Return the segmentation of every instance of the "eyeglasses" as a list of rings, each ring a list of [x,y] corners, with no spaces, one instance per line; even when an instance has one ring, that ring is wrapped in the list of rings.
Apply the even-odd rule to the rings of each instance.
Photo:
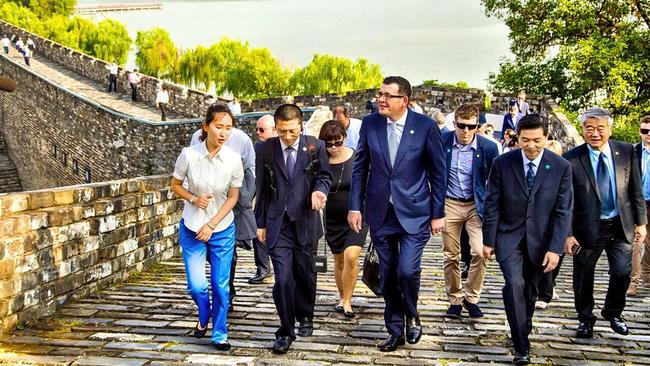
[[[374,96],[379,100],[383,98],[387,99],[398,98],[402,98],[406,96],[402,95],[393,95],[389,93],[385,93],[379,92]]]
[[[329,148],[336,147],[340,147],[342,146],[344,142],[343,140],[341,140],[337,141],[329,142],[325,142],[326,147]]]
[[[650,134],[650,129],[640,128],[640,133],[644,135],[648,134],[649,132]]]
[[[475,130],[478,126],[478,124],[468,124],[456,122],[456,128],[463,130],[466,128],[470,130]]]
[[[265,132],[267,128],[259,127],[258,130],[258,132],[263,133]]]

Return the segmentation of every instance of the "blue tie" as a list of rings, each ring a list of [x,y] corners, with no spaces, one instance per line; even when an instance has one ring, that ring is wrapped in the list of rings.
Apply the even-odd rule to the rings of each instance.
[[[290,184],[291,183],[293,182],[293,178],[295,165],[295,160],[292,153],[293,149],[292,147],[288,147],[284,150],[287,152],[287,156],[285,164]]]
[[[526,165],[528,165],[528,170],[526,175],[526,179],[527,187],[529,191],[529,193],[532,188],[534,183],[535,176],[534,169],[535,164],[532,162],[530,162]]]
[[[607,165],[605,163],[605,158],[604,153],[601,152],[598,159],[597,172],[597,182],[598,188],[600,195],[601,206],[600,215],[607,217],[614,209],[614,204],[612,191],[610,182],[610,178]]]

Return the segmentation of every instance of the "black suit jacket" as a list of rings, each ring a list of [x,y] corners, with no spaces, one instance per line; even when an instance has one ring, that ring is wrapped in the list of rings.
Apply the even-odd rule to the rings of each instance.
[[[547,251],[558,254],[563,254],[564,244],[570,230],[572,201],[571,168],[568,162],[550,151],[545,149],[537,171],[533,187],[529,193],[526,183],[521,149],[515,149],[500,156],[494,160],[488,181],[483,222],[484,242],[486,246],[494,247],[496,251],[496,258],[500,262],[510,257],[525,236],[530,261],[540,266]]]
[[[306,137],[301,134],[294,171],[293,184],[289,183],[284,161],[284,157],[279,139],[271,138],[256,145],[256,187],[257,195],[255,209],[257,228],[266,228],[267,244],[269,248],[274,246],[278,236],[286,209],[297,213],[295,221],[297,230],[298,239],[302,245],[313,242],[317,238],[322,237],[323,232],[319,213],[311,208],[311,194],[315,191],[320,191],[327,195],[331,185],[332,177],[326,150],[323,142],[315,139],[315,146],[307,146]],[[277,193],[274,197],[269,197],[269,184],[267,174],[265,174],[265,161],[263,155],[272,151],[272,157],[271,162]],[[307,174],[307,168],[311,163],[309,149],[315,149],[316,157],[320,163],[314,179]],[[316,236],[313,231],[317,230]]]
[[[573,171],[574,209],[572,225],[572,234],[583,248],[591,248],[597,240],[600,222],[600,200],[596,181],[590,159],[588,145],[583,144],[567,152],[564,156],[570,163]],[[646,208],[642,190],[639,164],[632,144],[611,140],[609,142],[613,155],[618,203],[622,225],[628,242],[632,243],[634,236],[634,229],[636,225],[643,225],[647,223]]]

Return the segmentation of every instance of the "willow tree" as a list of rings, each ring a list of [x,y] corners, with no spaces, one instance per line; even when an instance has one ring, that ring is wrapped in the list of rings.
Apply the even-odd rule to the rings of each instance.
[[[313,94],[334,93],[341,94],[350,91],[362,89],[376,88],[380,86],[383,79],[381,71],[378,65],[370,63],[365,59],[361,58],[354,62],[349,59],[328,55],[315,54],[311,62],[303,68],[296,71],[290,81],[296,91],[300,94]]]
[[[136,57],[136,63],[140,72],[155,77],[167,77],[173,80],[178,79],[177,71],[180,59],[178,51],[167,31],[161,28],[154,28],[148,31],[139,31],[135,41],[137,50]]]
[[[214,77],[213,73],[213,69],[211,65],[213,56],[208,49],[202,46],[198,46],[194,49],[188,49],[181,56],[178,67],[178,71],[179,81],[189,86],[198,88],[205,91],[209,90],[213,82]]]
[[[133,40],[129,36],[126,27],[120,22],[110,19],[105,19],[98,23],[96,27],[89,36],[86,44],[83,49],[88,53],[107,62],[116,62],[121,65],[125,64]]]

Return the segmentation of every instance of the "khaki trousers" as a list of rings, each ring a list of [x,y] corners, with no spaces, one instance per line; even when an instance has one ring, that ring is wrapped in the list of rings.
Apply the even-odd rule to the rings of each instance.
[[[646,286],[650,286],[650,233],[647,233],[644,243],[633,243],[632,262],[631,283],[638,284],[642,279]],[[646,203],[647,214],[649,222],[650,222],[650,204]],[[650,230],[650,223],[646,227],[646,231]]]
[[[471,303],[478,303],[482,289],[487,263],[483,256],[483,245],[482,224],[476,210],[474,201],[466,203],[445,199],[445,226],[442,233],[444,262],[443,267],[446,290],[451,305],[461,305],[464,298]],[[472,258],[469,272],[464,289],[462,285],[460,263],[460,235],[463,224],[468,232]]]

